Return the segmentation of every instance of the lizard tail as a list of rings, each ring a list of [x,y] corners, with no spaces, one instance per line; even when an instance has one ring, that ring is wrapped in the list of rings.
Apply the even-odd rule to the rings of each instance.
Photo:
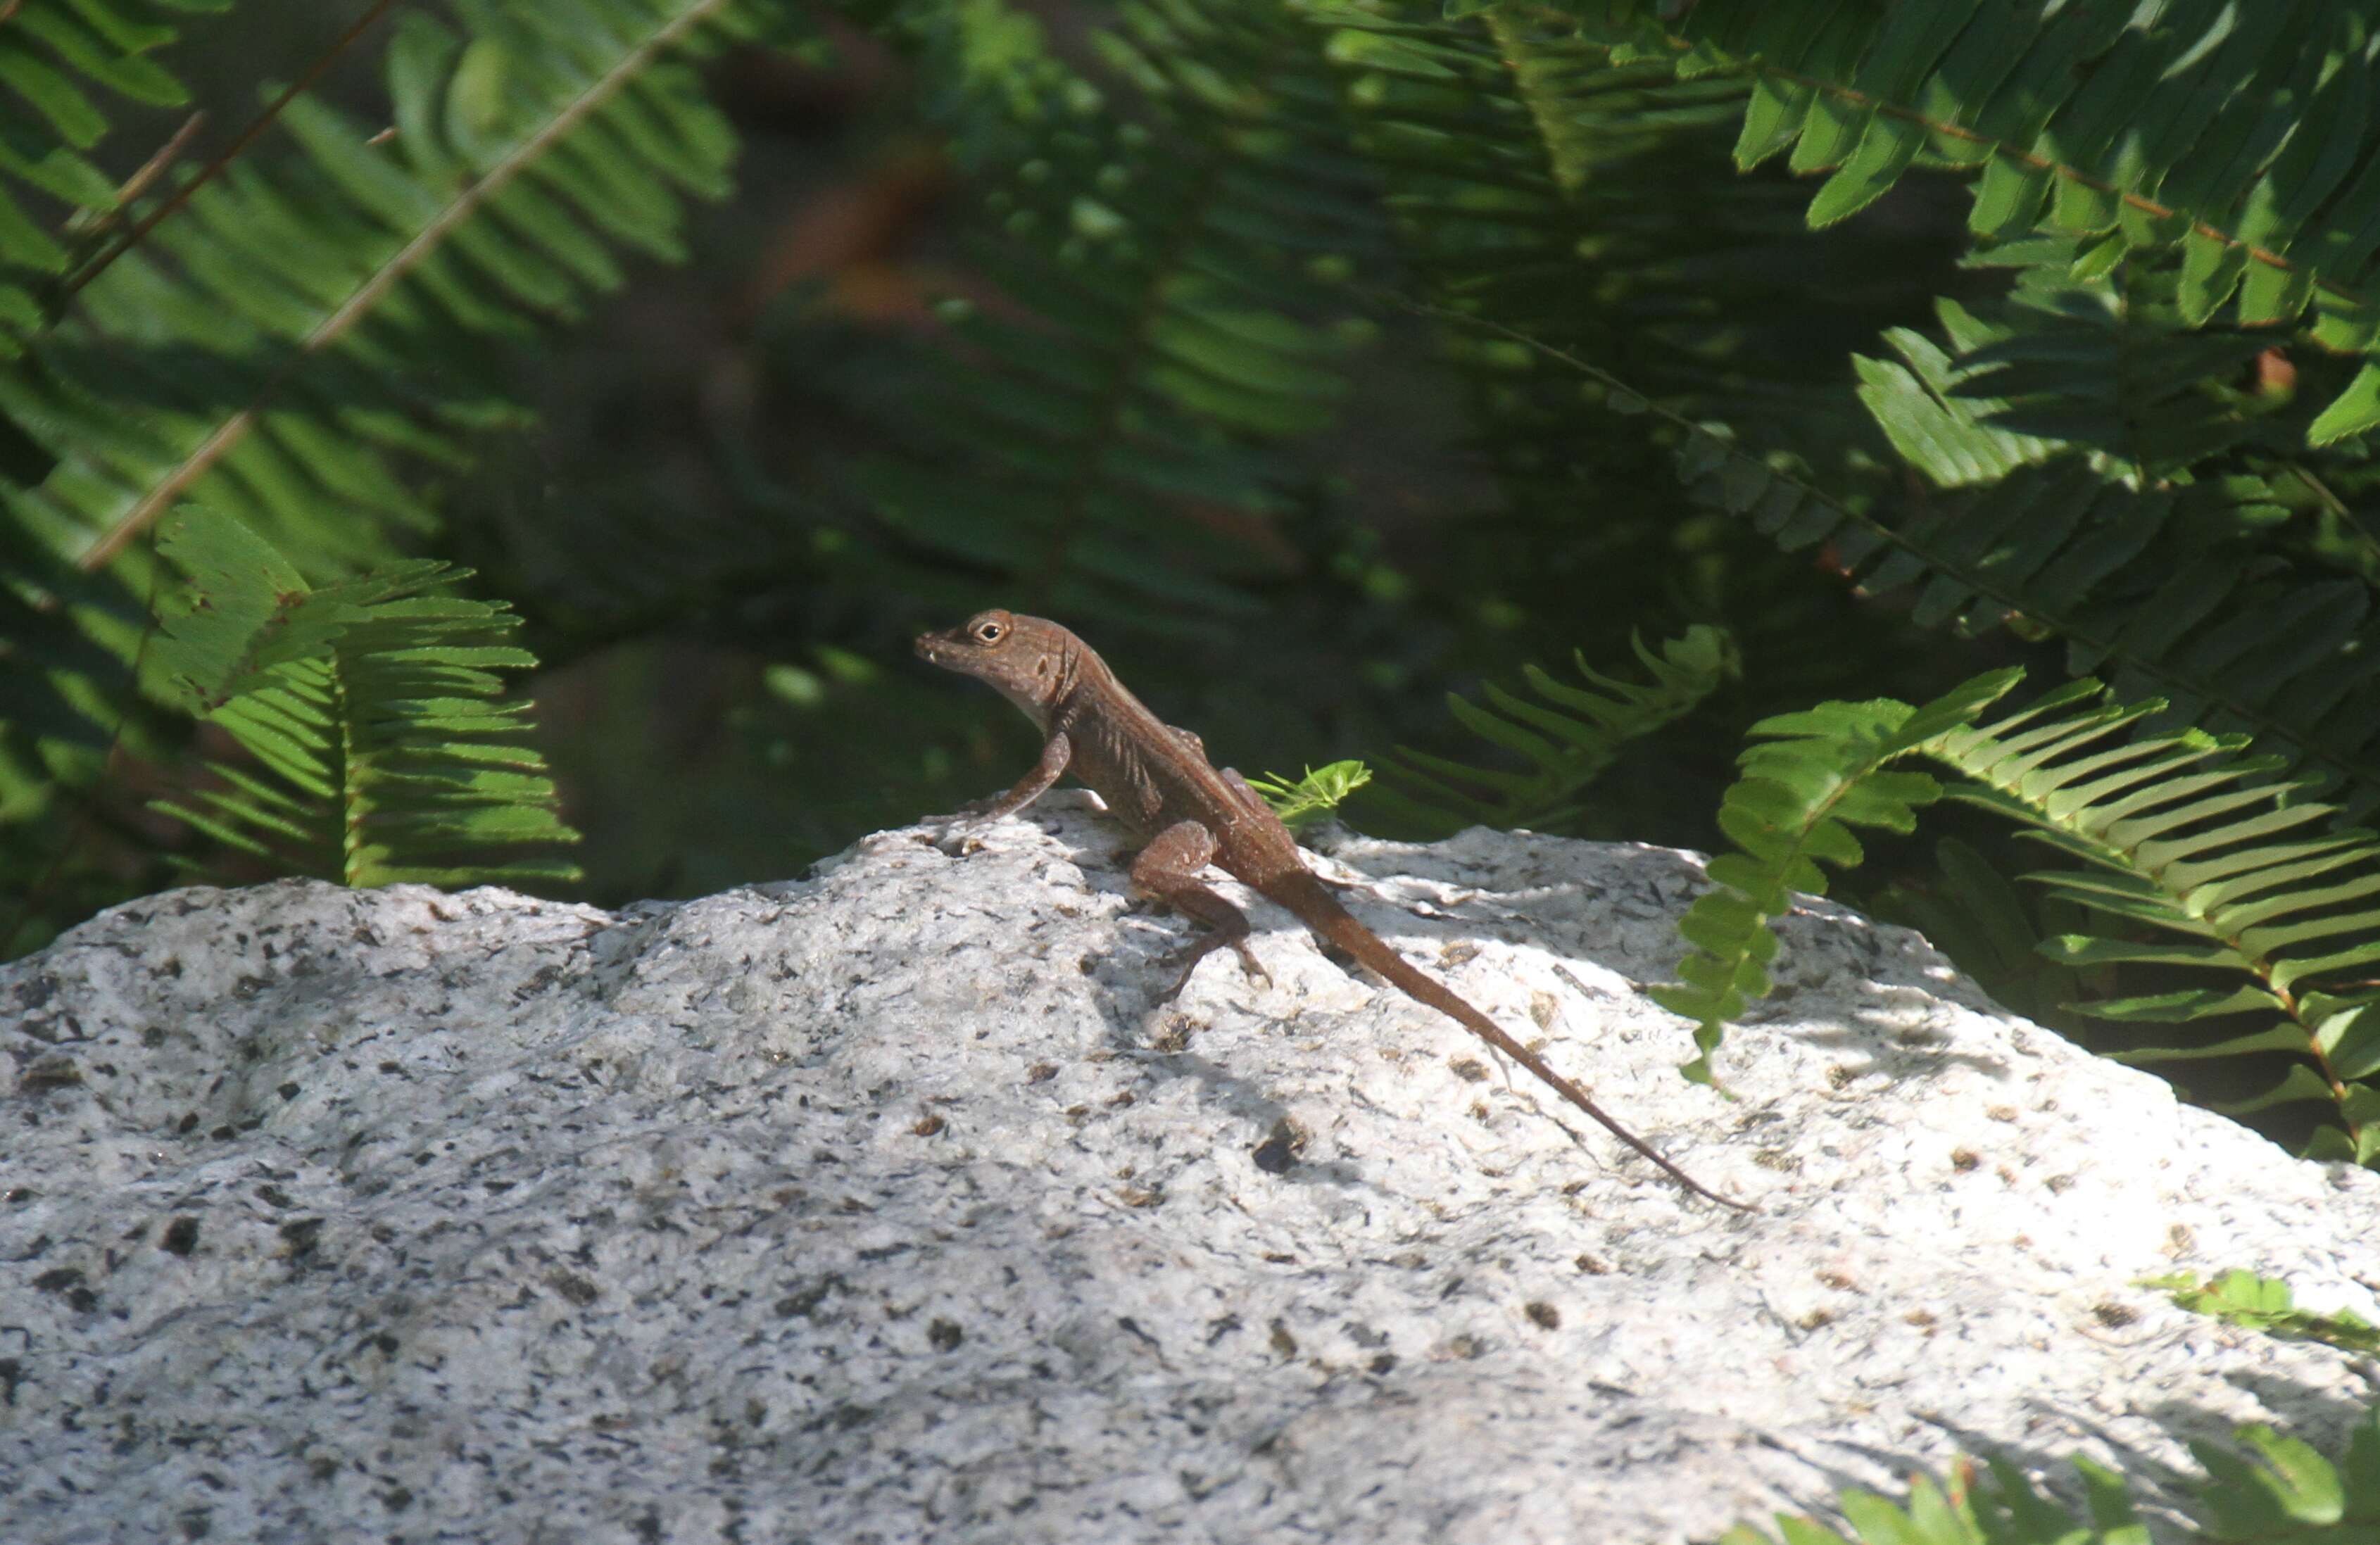
[[[1336,902],[1309,875],[1306,884],[1296,886],[1294,896],[1283,902],[1305,924],[1411,997],[1444,1014],[1531,1073],[1632,1150],[1652,1162],[1689,1192],[1737,1210],[1753,1211],[1756,1209],[1709,1189],[1604,1111],[1579,1088],[1444,984],[1411,964]]]

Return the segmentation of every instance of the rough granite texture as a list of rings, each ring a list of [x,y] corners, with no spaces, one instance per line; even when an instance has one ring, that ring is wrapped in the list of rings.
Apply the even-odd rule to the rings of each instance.
[[[1816,903],[1790,921],[1779,991],[1722,1053],[1736,1103],[1679,1079],[1686,1031],[1641,994],[1675,964],[1673,922],[1701,882],[1690,855],[1475,832],[1437,846],[1339,843],[1357,914],[1571,1069],[1701,1179],[1759,1205],[1745,1217],[1687,1198],[1438,1016],[1336,967],[1277,909],[1253,903],[1269,989],[1214,955],[1173,1005],[1155,1001],[1190,924],[1129,902],[1114,829],[1058,797],[952,858],[917,828],[869,837],[804,881],[613,913],[486,890],[191,889],[115,908],[0,976],[0,1540],[753,1541],[1655,1542],[1695,1539],[1979,1448],[2062,1478],[2075,1450],[2143,1470],[2157,1502],[2190,1471],[2181,1440],[2263,1418],[2331,1442],[2370,1393],[2349,1358],[2186,1316],[2136,1279],[2244,1265],[2289,1278],[2305,1302],[2380,1318],[2380,1175],[2313,1165],[1990,1006],[1914,936]]]

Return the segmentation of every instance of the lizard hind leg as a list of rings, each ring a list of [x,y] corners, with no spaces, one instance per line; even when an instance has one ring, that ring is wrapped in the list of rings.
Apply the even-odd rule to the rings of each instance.
[[[1191,943],[1177,979],[1162,996],[1171,1000],[1186,986],[1198,962],[1215,948],[1229,946],[1238,954],[1248,975],[1269,985],[1270,978],[1246,942],[1251,930],[1246,917],[1234,904],[1198,880],[1197,874],[1214,856],[1218,844],[1213,833],[1201,822],[1184,820],[1164,829],[1141,852],[1129,872],[1134,888],[1207,925],[1208,931]]]

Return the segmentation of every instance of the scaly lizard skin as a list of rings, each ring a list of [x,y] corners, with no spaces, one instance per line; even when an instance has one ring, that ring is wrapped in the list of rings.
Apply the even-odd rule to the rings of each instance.
[[[1742,1210],[1748,1207],[1707,1189],[1600,1109],[1583,1091],[1446,986],[1411,965],[1335,901],[1310,870],[1289,831],[1235,770],[1212,767],[1196,735],[1165,724],[1124,687],[1096,652],[1067,628],[1043,619],[990,609],[956,627],[918,637],[916,652],[932,663],[985,681],[1034,721],[1047,738],[1037,765],[1008,792],[970,813],[985,822],[1023,809],[1069,772],[1100,796],[1110,811],[1146,841],[1130,872],[1134,887],[1207,924],[1210,931],[1194,943],[1169,997],[1181,991],[1197,962],[1218,946],[1235,950],[1253,977],[1270,980],[1246,943],[1251,925],[1237,906],[1197,879],[1200,870],[1212,863],[1296,916],[1307,928],[1420,1003],[1442,1012],[1521,1065],[1694,1194]]]

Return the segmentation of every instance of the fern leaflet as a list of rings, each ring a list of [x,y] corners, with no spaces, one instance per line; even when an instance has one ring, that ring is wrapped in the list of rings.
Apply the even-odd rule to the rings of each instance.
[[[549,857],[494,857],[501,851],[576,842],[577,834],[560,821],[541,756],[518,743],[528,728],[525,705],[502,702],[502,670],[531,667],[535,658],[506,640],[518,624],[502,606],[440,592],[466,574],[433,561],[412,561],[323,589],[310,588],[285,558],[227,516],[189,507],[161,534],[161,552],[190,582],[164,611],[156,667],[195,712],[223,728],[251,756],[253,768],[216,761],[209,770],[221,785],[153,805],[235,849],[287,870],[358,886],[412,882],[438,884],[577,879],[576,867]]]

